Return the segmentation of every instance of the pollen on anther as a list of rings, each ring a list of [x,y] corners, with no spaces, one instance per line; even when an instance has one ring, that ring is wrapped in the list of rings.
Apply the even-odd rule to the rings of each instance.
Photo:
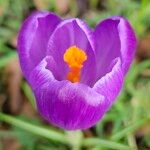
[[[67,75],[67,79],[71,81],[72,82],[79,82],[80,80],[81,74],[81,70],[83,66],[83,63],[87,60],[87,56],[85,52],[81,49],[76,46],[71,46],[71,47],[67,49],[64,55],[64,60],[68,65],[70,70],[69,71]]]

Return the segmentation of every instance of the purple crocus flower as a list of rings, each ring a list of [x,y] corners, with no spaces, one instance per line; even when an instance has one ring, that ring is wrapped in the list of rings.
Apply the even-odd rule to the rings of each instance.
[[[123,84],[124,78],[133,59],[136,45],[136,40],[135,35],[130,25],[127,20],[121,17],[111,17],[99,23],[94,30],[90,29],[86,23],[81,20],[76,18],[63,20],[53,13],[47,12],[35,12],[30,17],[25,20],[19,33],[18,44],[18,50],[21,66],[25,77],[31,86],[36,98],[37,107],[40,113],[48,122],[65,129],[71,130],[88,128],[97,123],[111,106],[119,93]]]

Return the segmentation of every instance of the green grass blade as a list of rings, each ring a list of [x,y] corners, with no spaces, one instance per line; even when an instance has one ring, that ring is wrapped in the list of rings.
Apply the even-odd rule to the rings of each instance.
[[[118,132],[111,137],[112,140],[116,140],[116,141],[122,138],[128,134],[135,131],[141,126],[145,124],[149,119],[145,118],[143,120],[139,120],[135,122],[126,128],[119,132]]]
[[[24,93],[29,101],[33,107],[34,109],[36,107],[35,100],[31,89],[29,85],[25,82],[22,84],[22,88]]]
[[[0,114],[0,120],[3,121],[4,121],[10,124],[23,129],[34,134],[41,136],[56,142],[66,143],[67,142],[64,134],[62,133],[57,132],[52,130],[43,128],[29,123],[23,121],[15,118],[11,116],[1,113]]]
[[[83,140],[82,145],[86,147],[100,145],[101,147],[105,147],[110,149],[121,150],[130,150],[130,147],[122,144],[111,141],[101,139],[95,138],[86,138],[88,139],[84,139],[84,142]]]
[[[7,63],[9,63],[11,59],[17,58],[17,56],[16,52],[13,52],[9,53],[9,54],[5,56],[0,58],[0,68],[4,67]]]

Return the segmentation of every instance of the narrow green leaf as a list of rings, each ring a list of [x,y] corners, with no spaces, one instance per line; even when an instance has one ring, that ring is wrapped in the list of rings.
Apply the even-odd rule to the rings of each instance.
[[[30,102],[33,107],[34,109],[35,107],[35,101],[34,96],[31,89],[27,83],[25,81],[22,85],[22,87],[23,91]]]
[[[42,128],[42,127],[31,124],[15,118],[11,116],[1,113],[0,114],[0,120],[3,121],[7,122],[8,123],[17,127],[19,127],[27,131],[32,133],[46,138],[56,142],[67,143],[67,141],[64,134],[59,132],[54,131],[49,129]]]
[[[144,118],[143,120],[139,120],[135,122],[126,128],[119,132],[118,132],[111,137],[112,140],[116,140],[116,141],[122,138],[130,133],[135,131],[141,126],[145,124],[149,119],[150,118]]]
[[[5,57],[0,58],[0,68],[4,67],[9,61],[10,63],[10,60],[15,58],[16,56],[17,58],[16,52],[13,52],[9,53],[10,54],[3,56]]]
[[[106,140],[94,138],[86,138],[88,139],[84,139],[84,142],[83,140],[82,145],[87,147],[88,146],[93,146],[100,145],[102,147],[106,147],[110,149],[121,150],[130,150],[130,147],[122,144]]]

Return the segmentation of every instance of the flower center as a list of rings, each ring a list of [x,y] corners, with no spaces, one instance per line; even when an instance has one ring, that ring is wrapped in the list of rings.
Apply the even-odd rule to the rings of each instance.
[[[81,49],[75,46],[72,46],[68,48],[64,54],[64,58],[63,56],[64,61],[68,64],[70,70],[69,71],[67,75],[67,79],[74,83],[75,82],[79,82],[80,80],[81,74],[81,70],[83,66],[83,62],[87,60],[87,56],[85,52]]]

